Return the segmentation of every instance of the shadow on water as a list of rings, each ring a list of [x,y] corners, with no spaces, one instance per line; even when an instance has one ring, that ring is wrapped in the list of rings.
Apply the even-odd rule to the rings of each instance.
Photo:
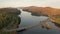
[[[21,22],[21,17],[19,16],[19,22],[18,23],[19,26]],[[18,26],[18,27],[20,27]]]
[[[41,13],[37,12],[31,12],[31,15],[34,16],[41,16]]]
[[[32,16],[40,16],[38,17],[43,16],[49,17],[48,16],[43,14],[40,12],[30,12]],[[27,10],[27,12],[28,12],[28,11]]]
[[[60,24],[54,23],[56,27],[60,28]]]

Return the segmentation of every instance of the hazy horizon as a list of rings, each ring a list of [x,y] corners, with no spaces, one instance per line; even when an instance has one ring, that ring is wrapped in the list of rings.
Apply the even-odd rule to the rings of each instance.
[[[0,8],[7,7],[20,7],[33,6],[37,6],[42,7],[46,6],[51,7],[55,7],[60,8],[60,3],[59,5],[60,1],[60,0],[0,0]]]

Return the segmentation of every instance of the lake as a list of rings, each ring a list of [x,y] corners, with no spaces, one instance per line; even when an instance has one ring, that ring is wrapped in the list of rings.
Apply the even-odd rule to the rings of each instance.
[[[42,28],[41,26],[37,26],[26,30],[21,32],[17,32],[17,34],[60,34],[60,31],[58,27],[58,29],[54,29],[55,28],[58,26],[54,26],[56,25],[49,20],[46,20],[49,18],[45,16],[35,16],[31,15],[31,13],[30,12],[22,11],[22,9],[20,9],[21,11],[21,15],[19,15],[21,18],[21,22],[19,26],[19,28],[24,27],[32,26],[38,24],[40,24],[41,20],[43,24],[44,23],[48,23],[53,29],[50,29]]]

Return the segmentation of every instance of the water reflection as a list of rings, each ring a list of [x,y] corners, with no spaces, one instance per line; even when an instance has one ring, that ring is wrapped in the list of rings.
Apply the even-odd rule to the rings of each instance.
[[[30,12],[32,16],[44,16],[49,17],[47,15],[43,14],[40,12]]]
[[[56,27],[57,26],[59,28],[60,28],[60,24],[54,23]]]
[[[19,20],[18,25],[19,25],[20,25],[21,21],[21,17],[19,15],[19,19],[18,22]],[[18,26],[18,27],[19,27],[19,26]]]
[[[31,15],[34,16],[41,16],[41,13],[39,12],[31,12]]]

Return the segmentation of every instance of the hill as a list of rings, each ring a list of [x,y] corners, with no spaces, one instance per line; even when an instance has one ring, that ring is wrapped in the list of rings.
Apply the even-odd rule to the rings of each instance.
[[[37,13],[40,15],[48,16],[51,21],[57,24],[60,24],[60,9],[49,7],[27,7],[23,8],[23,11],[32,12],[30,13],[35,12],[35,15]],[[39,14],[39,13],[40,13],[41,14]]]

